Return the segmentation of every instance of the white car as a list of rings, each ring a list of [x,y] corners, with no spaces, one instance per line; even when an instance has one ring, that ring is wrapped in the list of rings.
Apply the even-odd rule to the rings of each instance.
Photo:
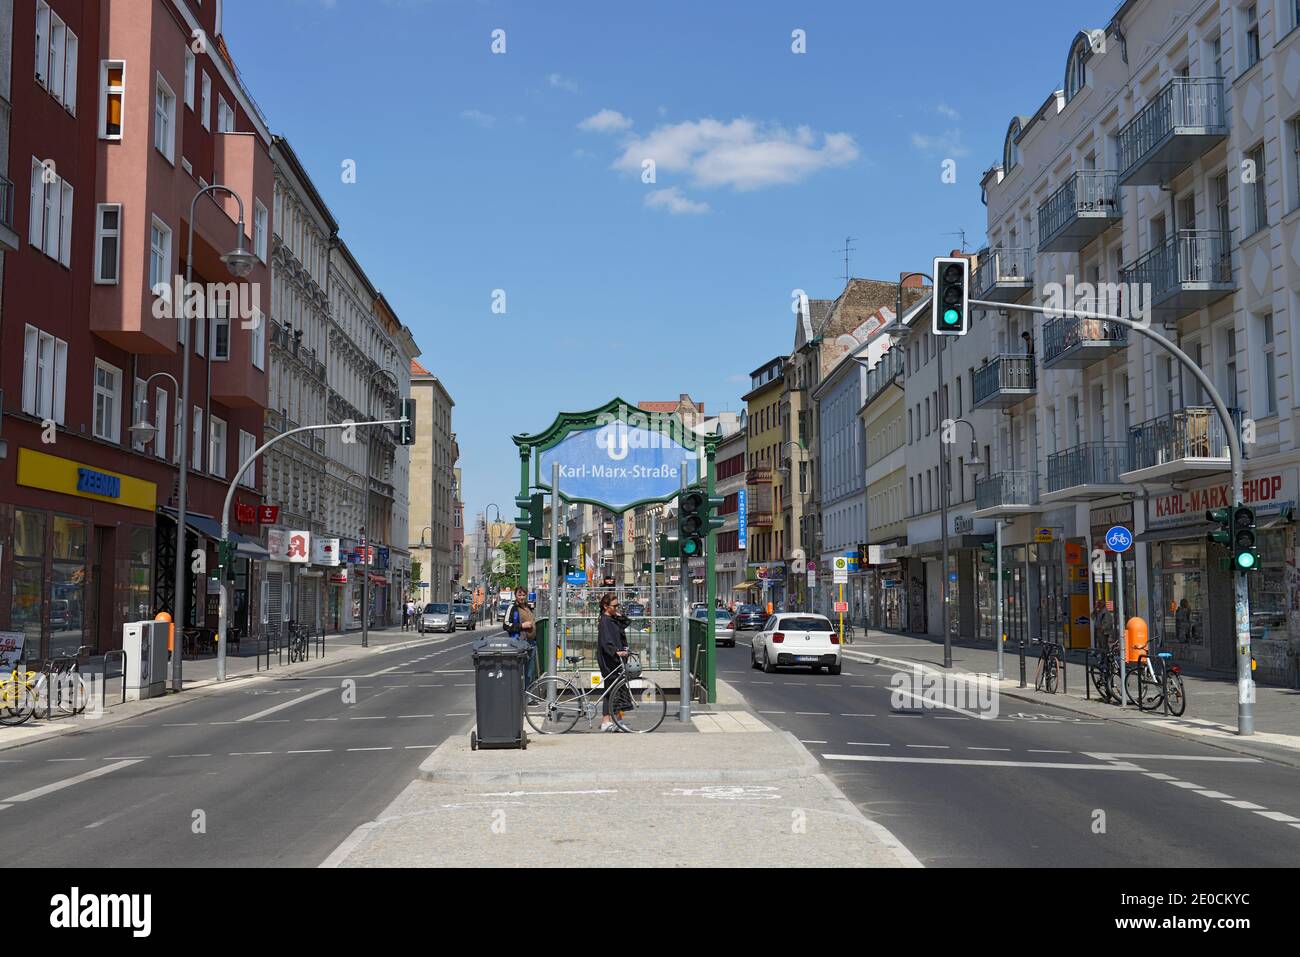
[[[841,652],[838,634],[829,619],[822,615],[806,613],[777,613],[770,618],[763,629],[755,634],[751,643],[751,666],[772,674],[779,667],[810,667],[815,674],[825,667],[832,676],[841,674]]]
[[[733,619],[731,613],[725,609],[717,609],[715,613],[715,643],[720,646],[735,647],[735,640],[733,626]],[[708,608],[700,607],[692,610],[692,617],[697,620],[708,621]]]

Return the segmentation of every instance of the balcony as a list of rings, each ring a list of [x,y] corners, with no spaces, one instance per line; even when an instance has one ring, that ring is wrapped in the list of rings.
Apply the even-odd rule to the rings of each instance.
[[[21,239],[13,229],[13,221],[15,190],[14,184],[0,173],[0,250],[19,251],[21,244]]]
[[[1085,443],[1049,456],[1047,462],[1046,490],[1042,496],[1043,504],[1059,502],[1082,502],[1130,491],[1121,478],[1121,474],[1128,469],[1129,446],[1117,443]]]
[[[1214,407],[1197,406],[1175,411],[1130,428],[1129,441],[1129,467],[1121,476],[1121,480],[1128,483],[1190,479],[1228,470],[1230,466],[1229,440]],[[1235,428],[1240,432],[1242,414],[1240,410],[1229,409]]]
[[[1235,292],[1231,259],[1231,240],[1229,234],[1211,230],[1180,230],[1176,236],[1157,246],[1120,272],[1121,283],[1140,288],[1152,321],[1168,325]]]
[[[1044,350],[1042,359],[1044,368],[1083,368],[1127,348],[1128,344],[1128,326],[1102,320],[1059,317],[1045,323],[1043,327]]]
[[[973,518],[989,518],[1030,514],[1037,511],[1038,493],[1038,473],[1033,471],[1012,470],[984,479],[978,479],[975,486],[976,508],[971,514]]]
[[[762,485],[770,485],[772,482],[772,469],[770,465],[759,465],[749,470],[746,479],[746,484],[751,486]]]
[[[1016,302],[1033,288],[1033,251],[1024,247],[1013,248],[996,248],[985,250],[980,256],[975,278],[974,288],[978,299],[1000,302]]]
[[[903,376],[905,367],[905,356],[902,348],[892,348],[882,354],[875,365],[867,371],[864,393],[866,397],[865,405],[870,405],[875,399]]]
[[[1174,77],[1118,134],[1119,184],[1130,186],[1167,184],[1227,135],[1223,78],[1219,77]]]
[[[746,528],[767,528],[772,526],[773,522],[773,514],[769,511],[765,512],[747,511],[746,522]]]
[[[1039,252],[1074,252],[1082,249],[1122,218],[1122,195],[1118,187],[1118,174],[1112,171],[1078,170],[1038,208]]]
[[[1033,356],[1000,355],[984,366],[975,370],[973,408],[1008,408],[1036,394],[1036,374]]]

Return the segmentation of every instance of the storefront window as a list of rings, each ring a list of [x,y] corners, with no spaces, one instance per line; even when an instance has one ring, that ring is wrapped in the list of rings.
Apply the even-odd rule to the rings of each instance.
[[[1199,646],[1204,641],[1205,585],[1202,544],[1198,543],[1164,543],[1160,546],[1162,559],[1159,578],[1160,594],[1153,598],[1153,607],[1158,608],[1161,621],[1161,634],[1164,640]]]
[[[14,538],[14,558],[12,564],[11,607],[10,617],[11,629],[21,631],[25,634],[23,657],[25,661],[38,660],[41,656],[43,581],[43,554],[45,550],[46,513],[18,510],[15,513]]]
[[[131,562],[129,592],[129,620],[140,621],[152,619],[152,597],[154,529],[145,527],[136,527],[131,530],[130,535]]]
[[[1291,538],[1291,528],[1262,530],[1256,538],[1261,561],[1257,571],[1248,574],[1252,638],[1286,638],[1286,550]]]

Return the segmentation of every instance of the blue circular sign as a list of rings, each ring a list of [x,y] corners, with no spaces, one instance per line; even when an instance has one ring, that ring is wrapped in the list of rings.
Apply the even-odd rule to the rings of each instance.
[[[1112,526],[1105,535],[1105,543],[1111,551],[1122,553],[1128,550],[1133,545],[1133,533],[1124,526]]]

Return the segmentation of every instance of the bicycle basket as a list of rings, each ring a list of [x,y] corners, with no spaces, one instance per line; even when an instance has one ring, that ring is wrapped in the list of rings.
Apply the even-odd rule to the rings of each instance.
[[[624,662],[623,668],[625,677],[632,679],[640,677],[642,673],[642,667],[638,656],[633,653],[629,653]]]

